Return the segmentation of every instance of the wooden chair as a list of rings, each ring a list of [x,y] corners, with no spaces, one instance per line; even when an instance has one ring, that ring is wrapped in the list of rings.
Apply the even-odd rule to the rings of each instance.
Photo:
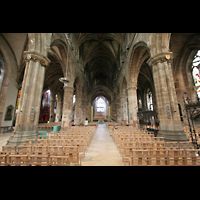
[[[49,160],[49,165],[52,166],[70,166],[70,160],[69,156],[60,156],[62,155],[56,156],[50,155]]]
[[[63,147],[61,146],[48,146],[48,154],[51,155],[58,156],[56,155],[61,155],[61,157],[64,153],[63,152]]]
[[[178,143],[176,142],[165,142],[165,145],[166,149],[173,149],[171,150],[175,149],[178,149]]]
[[[121,153],[122,157],[122,161],[125,162],[128,160],[126,159],[134,154],[132,153],[135,148],[136,147],[126,147],[122,149],[122,155]]]
[[[138,143],[137,147],[144,150],[153,148],[153,143],[151,142],[140,142],[142,143]]]
[[[152,148],[156,149],[157,150],[165,150],[165,142],[164,141],[160,142],[154,141],[155,142],[151,142],[153,143]]]
[[[157,166],[163,166],[167,165],[167,154],[166,150],[159,150],[155,149],[153,150],[149,150],[149,154],[147,155],[149,155],[148,159],[149,159],[148,165]]]
[[[36,145],[39,146],[48,146],[49,144],[48,140],[49,141],[48,139],[37,139]]]
[[[2,152],[4,152],[8,154],[16,154],[16,146],[11,146],[5,145],[7,146],[2,146]]]
[[[8,155],[3,153],[1,154],[0,152],[0,166],[7,166],[8,164],[7,163],[7,159]]]
[[[167,151],[167,165],[170,166],[182,166],[187,165],[185,157],[185,150],[175,149],[171,150],[173,149],[171,149]]]
[[[29,145],[29,146],[33,145],[37,143],[37,140],[35,139],[25,139],[24,147],[25,146]]]
[[[28,166],[28,155],[23,155],[17,154],[15,155],[8,155],[7,165],[10,166]]]
[[[146,150],[133,150],[133,154],[130,158],[129,156],[129,160],[130,166],[147,166],[148,164],[148,151]]]
[[[48,142],[49,145],[52,146],[60,146],[61,142],[61,140],[59,139],[49,139]]]
[[[76,144],[77,148],[78,146],[80,158],[82,158],[82,160],[84,160],[86,149],[85,145],[81,144]]]
[[[185,157],[186,161],[185,161],[187,166],[200,166],[200,157],[198,153],[200,150],[198,149],[185,149]]]
[[[29,159],[30,159],[28,164],[30,165],[28,166],[48,166],[49,164],[49,156],[47,155],[29,155]]]
[[[32,154],[32,146],[17,146],[17,154],[29,155]]]
[[[194,149],[193,144],[190,142],[179,142],[178,147],[179,145],[179,149]]]
[[[35,154],[46,154],[47,156],[48,152],[48,146],[32,146],[32,153]]]
[[[164,142],[164,137],[154,137],[155,140],[159,142]]]
[[[64,155],[69,156],[70,160],[70,163],[75,163],[73,164],[81,165],[81,159],[79,155],[79,147],[77,146],[63,146],[63,149]]]

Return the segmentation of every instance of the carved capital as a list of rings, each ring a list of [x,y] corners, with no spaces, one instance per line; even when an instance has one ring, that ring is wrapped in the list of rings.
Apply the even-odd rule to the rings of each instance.
[[[167,61],[168,62],[172,62],[173,56],[172,58],[173,54],[172,52],[163,52],[161,53],[160,53],[150,58],[147,62],[151,67],[152,64],[152,66],[157,64],[159,62],[163,62]]]
[[[127,87],[127,90],[137,90],[137,86],[129,86],[131,87]]]
[[[26,62],[30,61],[31,60],[35,61],[36,63],[36,61],[40,62],[41,65],[45,67],[48,66],[51,61],[45,56],[39,53],[32,51],[24,51],[24,57]]]

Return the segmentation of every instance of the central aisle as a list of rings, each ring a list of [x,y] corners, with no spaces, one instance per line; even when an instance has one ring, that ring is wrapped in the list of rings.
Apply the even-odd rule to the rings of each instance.
[[[94,135],[90,145],[88,149],[83,162],[82,161],[82,166],[124,166],[123,161],[122,163],[122,158],[119,153],[112,138],[109,133],[108,129],[105,123],[103,124],[98,124],[98,126],[95,134]]]

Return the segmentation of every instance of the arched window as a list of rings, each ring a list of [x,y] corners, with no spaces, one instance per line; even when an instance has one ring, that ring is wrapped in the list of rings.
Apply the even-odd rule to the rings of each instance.
[[[192,72],[195,88],[195,89],[197,93],[199,99],[200,97],[200,75],[199,71],[200,67],[200,51],[199,49],[196,55],[195,54],[192,64]]]
[[[7,108],[4,120],[7,121],[13,120],[12,119],[14,107],[11,105],[10,104]]]
[[[147,109],[153,111],[153,106],[152,93],[150,89],[151,88],[148,88],[147,93]]]
[[[104,112],[105,104],[104,98],[103,100],[101,97],[97,100],[97,112]]]

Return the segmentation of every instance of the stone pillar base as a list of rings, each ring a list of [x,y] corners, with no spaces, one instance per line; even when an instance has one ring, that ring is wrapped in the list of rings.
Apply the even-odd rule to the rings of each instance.
[[[74,122],[75,127],[76,126],[80,125],[80,120],[79,119],[75,119]]]
[[[39,132],[37,131],[16,131],[18,132],[14,133],[14,135],[10,136],[9,140],[8,140],[6,145],[13,146],[24,145],[25,141],[25,139],[36,139],[38,138]]]
[[[184,142],[189,141],[189,140],[184,132],[185,131],[179,131],[181,130],[177,131],[161,130],[159,130],[157,136],[158,137],[164,137],[164,139],[166,142],[171,141],[175,141],[179,142],[183,141]]]
[[[138,125],[138,121],[131,119],[129,119],[129,126],[132,126],[137,127]]]

